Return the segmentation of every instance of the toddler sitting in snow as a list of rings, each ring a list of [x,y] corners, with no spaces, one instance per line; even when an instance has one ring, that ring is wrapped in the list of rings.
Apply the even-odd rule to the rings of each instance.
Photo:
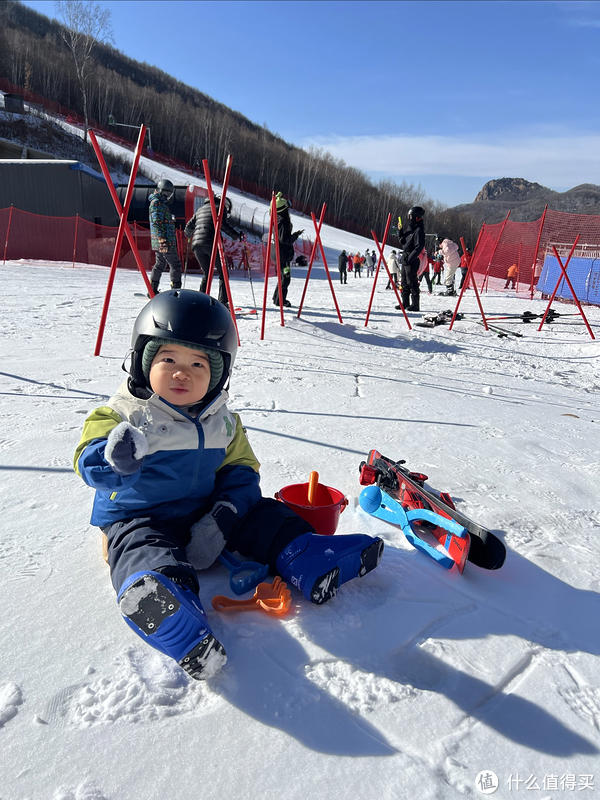
[[[74,458],[75,471],[96,491],[91,521],[107,535],[110,575],[124,619],[137,634],[149,644],[176,660],[195,679],[213,676],[226,661],[225,649],[213,634],[200,601],[197,571],[211,566],[225,547],[267,565],[318,605],[334,596],[339,585],[377,567],[383,548],[382,540],[364,535],[318,536],[309,524],[280,502],[260,496],[258,464],[238,415],[228,411],[226,393],[237,349],[237,335],[227,308],[209,296],[189,290],[174,290],[158,294],[139,313],[132,335],[129,377],[105,406],[95,409],[87,419]]]

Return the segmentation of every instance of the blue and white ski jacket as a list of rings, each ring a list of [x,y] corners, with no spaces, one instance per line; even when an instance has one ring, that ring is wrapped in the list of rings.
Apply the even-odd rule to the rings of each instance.
[[[261,497],[259,482],[259,464],[250,446],[239,416],[226,408],[227,393],[223,391],[196,419],[154,394],[147,401],[131,395],[125,382],[106,405],[95,409],[85,421],[81,439],[74,455],[74,469],[87,484],[96,490],[90,524],[103,527],[119,520],[148,516],[158,519],[184,516],[195,511],[205,513],[218,500],[231,502],[242,517]],[[103,456],[107,438],[113,428],[125,420],[143,431],[148,443],[148,451],[139,470],[131,475],[117,475]]]

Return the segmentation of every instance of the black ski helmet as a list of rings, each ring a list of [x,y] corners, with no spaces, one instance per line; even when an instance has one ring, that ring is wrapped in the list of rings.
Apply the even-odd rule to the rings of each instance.
[[[230,215],[232,208],[232,203],[230,199],[226,197],[225,202],[225,216]],[[221,199],[221,195],[214,195],[213,199],[214,199],[215,207],[218,211],[220,205]],[[204,205],[210,205],[210,198],[207,197],[204,201]]]
[[[417,221],[423,218],[425,214],[425,210],[420,206],[414,206],[409,209],[408,213],[408,217],[409,221]]]
[[[161,194],[164,199],[169,200],[173,197],[174,191],[174,184],[168,179],[160,179],[157,184],[157,191]]]
[[[143,351],[150,339],[174,340],[193,344],[219,352],[223,359],[223,374],[220,381],[202,401],[209,400],[216,396],[228,383],[237,351],[237,334],[229,312],[225,306],[207,294],[188,289],[176,289],[156,294],[144,307],[134,323],[131,341],[131,355],[129,387],[135,396],[147,395],[148,387],[142,368]]]

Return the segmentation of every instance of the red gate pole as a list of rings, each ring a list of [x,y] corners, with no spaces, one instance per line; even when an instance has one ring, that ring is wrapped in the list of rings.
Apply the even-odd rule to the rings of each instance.
[[[111,178],[104,158],[101,150],[98,144],[94,131],[90,129],[88,133],[106,183],[110,194],[120,219],[122,218],[123,210]],[[127,223],[125,226],[125,232],[137,265],[150,296],[154,296],[154,292],[149,280],[138,250],[136,241]]]
[[[537,260],[541,239],[543,229],[548,208],[548,204],[546,204],[544,210],[543,214],[541,218],[540,227],[538,234],[532,267],[532,272],[530,286],[530,299],[533,299],[534,290],[535,270],[537,264]]]
[[[573,298],[584,321],[587,329],[592,339],[596,339],[589,324],[586,316],[574,290],[567,273],[567,268],[580,237],[580,234],[578,234],[572,247],[564,267],[554,244],[553,249],[556,257],[561,268],[562,273],[566,281],[573,296]],[[551,298],[546,309],[542,320],[538,329],[540,331],[544,323],[561,281],[560,275]]]
[[[76,214],[75,221],[74,240],[73,245],[72,264],[72,268],[74,268],[75,258],[76,254],[77,234],[78,230],[79,214]]]
[[[301,312],[304,302],[308,284],[318,244],[317,239],[315,239],[311,251],[308,269],[302,294],[300,303],[297,314],[297,318],[300,318]],[[315,227],[317,231],[317,236],[320,231],[324,217],[326,207],[326,203],[323,203],[318,223],[315,223]]]
[[[230,312],[236,333],[238,344],[240,346],[240,340],[235,311],[232,299],[227,268],[220,234],[225,211],[225,202],[232,162],[232,156],[228,154],[218,214],[216,208],[208,163],[206,159],[202,161],[205,174],[214,230],[214,234],[206,290],[206,294],[210,295],[212,280],[217,251],[221,261],[221,267],[222,279],[224,283]]]
[[[262,316],[261,333],[260,340],[264,339],[266,315],[266,310],[268,286],[268,282],[271,253],[271,243],[274,219],[273,216],[273,207],[274,191],[272,195],[270,220],[265,258],[264,280],[263,303]]]
[[[474,291],[482,318],[485,330],[489,330],[487,320],[483,308],[473,273],[473,267],[475,259],[475,253],[481,237],[483,229],[482,227],[474,250],[469,261],[467,275],[460,291],[449,328],[451,330],[455,321],[461,301],[466,290],[470,283],[472,283]],[[460,240],[464,251],[466,250],[463,236]]]
[[[494,248],[489,260],[484,280],[479,290],[482,291],[484,286],[487,282],[489,277],[489,271],[491,264],[496,252],[504,231],[505,227],[510,216],[511,211],[509,210],[504,220],[498,237],[494,246]],[[487,292],[487,285],[486,290]]]
[[[136,176],[146,131],[146,127],[143,123],[141,126],[131,170],[125,201],[122,211],[112,259],[109,278],[99,327],[94,355],[96,356],[100,355],[102,341],[114,280],[119,259],[124,232],[128,227],[127,218],[133,193],[135,177]]]
[[[473,271],[474,267],[477,248],[481,240],[485,224],[485,222],[479,232],[477,241],[469,262],[467,275],[464,282],[457,301],[449,328],[450,331],[453,326],[463,294],[471,282],[476,297],[484,325],[485,330],[489,330],[486,317],[484,312]],[[461,242],[464,252],[464,240],[461,236]]]
[[[281,261],[279,243],[275,193],[273,191],[271,205],[271,212],[274,221],[273,226],[274,240],[274,244],[276,259],[276,265],[278,285],[278,294],[280,314],[280,326],[285,327],[283,307],[282,284]]]
[[[383,244],[387,236],[387,229],[391,220],[391,214],[388,214],[388,219],[386,225],[386,232],[381,246],[374,231],[371,230],[372,237],[375,242],[379,252],[378,264],[376,269],[370,301],[365,326],[367,325],[371,309],[371,305],[378,277],[380,267],[382,260],[388,275],[388,279],[394,291],[399,302],[400,309],[403,314],[409,330],[413,330],[408,318],[400,296],[387,264],[386,260],[383,254]]]
[[[223,217],[225,204],[225,200],[232,163],[231,155],[228,155],[224,180],[222,186],[221,201],[218,215],[216,211],[208,161],[205,159],[202,161],[211,208],[213,223],[215,229],[209,267],[209,272],[207,278],[206,293],[210,294],[215,263]]]
[[[466,284],[468,280],[475,284],[474,270],[470,268],[472,266],[474,267],[476,260],[477,249],[480,243],[485,226],[485,223],[483,223],[477,238],[475,246],[471,256],[467,278],[464,280]]]
[[[391,223],[391,213],[388,213],[384,233],[380,247],[379,242],[375,233],[371,231],[374,241],[375,241],[380,252],[380,256],[375,274],[364,325],[367,327],[369,320],[375,291],[378,275],[381,263],[381,258]],[[391,280],[391,276],[388,269],[388,275],[402,311],[403,311],[409,330],[412,328],[406,314],[396,287],[395,286],[395,281]],[[384,262],[387,270],[387,264],[384,258]]]
[[[11,225],[13,210],[13,206],[11,203],[9,210],[9,216],[5,238],[4,251],[4,265],[6,262],[6,257],[8,244]]]
[[[319,245],[324,266],[327,276],[334,303],[338,317],[339,322],[343,325],[343,322],[331,278],[322,242],[320,236],[320,228],[318,229],[315,215],[311,211],[311,216],[316,233],[316,240]]]

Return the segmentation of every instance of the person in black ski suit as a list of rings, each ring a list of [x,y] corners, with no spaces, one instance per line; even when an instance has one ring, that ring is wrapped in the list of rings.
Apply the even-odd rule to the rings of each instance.
[[[276,196],[276,204],[279,248],[281,271],[283,303],[284,307],[290,307],[291,303],[287,299],[287,293],[291,278],[291,263],[294,258],[294,243],[299,236],[303,233],[303,230],[292,232],[292,225],[289,214],[289,203],[287,199],[283,197],[282,193],[278,192]],[[273,304],[279,306],[279,287],[277,283],[273,296]]]
[[[338,257],[338,264],[340,276],[340,284],[347,284],[347,262],[348,258],[347,254],[345,250],[343,250]]]
[[[192,250],[203,274],[199,291],[205,293],[207,284],[210,261],[215,231],[209,198],[204,203],[187,222],[184,231],[185,236],[191,240]],[[234,240],[238,240],[242,237],[239,232],[228,223],[227,218],[231,211],[231,201],[226,197],[221,230]],[[217,249],[215,264],[215,271],[219,278],[219,285],[218,300],[227,306],[228,302],[222,269],[220,255]],[[220,206],[220,197],[216,196],[214,198],[217,214]]]
[[[420,294],[419,281],[417,275],[419,267],[419,256],[425,245],[424,219],[425,211],[421,206],[413,206],[408,213],[408,224],[406,230],[401,227],[398,233],[400,244],[403,249],[401,268],[401,291],[402,303],[406,310],[419,311]]]

